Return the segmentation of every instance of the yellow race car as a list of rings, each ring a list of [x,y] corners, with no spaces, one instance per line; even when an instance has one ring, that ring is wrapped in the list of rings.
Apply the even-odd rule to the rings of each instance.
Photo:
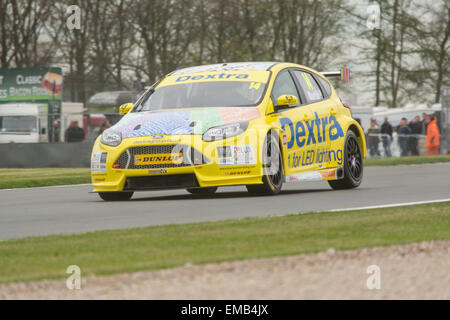
[[[245,185],[251,194],[278,194],[284,182],[327,180],[333,189],[347,189],[359,186],[363,176],[363,159],[366,155],[366,145],[363,130],[353,118],[349,107],[343,104],[326,77],[341,76],[344,80],[349,78],[349,70],[319,73],[309,68],[295,64],[270,62],[246,62],[217,64],[180,69],[169,74],[150,88],[135,102],[120,106],[120,112],[125,114],[119,122],[99,136],[94,144],[91,161],[92,182],[94,189],[106,201],[129,200],[135,191],[182,188],[194,194],[212,194],[221,186]]]

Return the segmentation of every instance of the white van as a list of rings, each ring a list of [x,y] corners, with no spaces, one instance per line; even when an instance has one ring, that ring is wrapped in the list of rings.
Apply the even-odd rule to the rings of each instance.
[[[6,104],[0,105],[0,143],[8,143],[12,142],[17,143],[29,143],[48,142],[48,121],[47,106],[43,104],[17,103],[12,104]]]

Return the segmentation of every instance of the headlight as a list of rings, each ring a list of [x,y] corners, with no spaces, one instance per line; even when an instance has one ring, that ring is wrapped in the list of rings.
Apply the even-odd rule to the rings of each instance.
[[[228,138],[242,133],[247,129],[248,125],[248,121],[246,122],[235,123],[214,127],[213,127],[207,130],[203,135],[203,140],[206,141],[214,141]]]
[[[103,132],[101,138],[101,143],[111,146],[117,146],[121,143],[122,139],[122,137],[121,133],[113,130],[108,129]]]

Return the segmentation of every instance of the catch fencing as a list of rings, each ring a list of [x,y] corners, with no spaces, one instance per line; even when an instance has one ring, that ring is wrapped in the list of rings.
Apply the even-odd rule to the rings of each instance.
[[[394,132],[391,139],[391,136],[387,134],[377,133],[370,133],[366,135],[367,152],[369,157],[398,157],[402,156],[427,155],[427,150],[425,145],[426,135],[420,134],[399,134]]]

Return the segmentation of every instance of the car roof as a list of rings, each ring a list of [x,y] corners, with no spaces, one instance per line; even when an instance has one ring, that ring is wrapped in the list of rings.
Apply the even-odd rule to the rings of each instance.
[[[225,63],[205,65],[201,66],[197,66],[180,69],[175,71],[170,74],[171,76],[175,75],[179,75],[191,73],[210,72],[217,72],[224,71],[222,72],[231,71],[257,71],[255,70],[263,71],[268,70],[279,62],[233,62],[231,63]]]

